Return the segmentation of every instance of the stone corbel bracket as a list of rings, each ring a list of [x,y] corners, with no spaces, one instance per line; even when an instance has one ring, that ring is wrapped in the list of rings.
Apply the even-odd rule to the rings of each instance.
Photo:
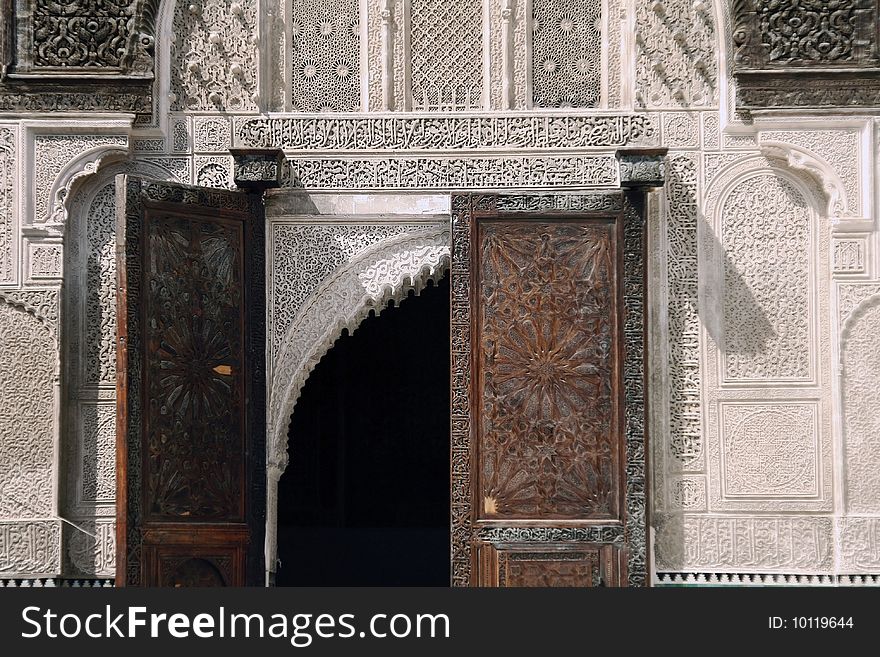
[[[782,160],[792,169],[804,172],[816,180],[825,195],[827,202],[825,211],[834,223],[851,220],[860,220],[852,215],[843,183],[837,172],[823,159],[798,146],[776,141],[761,141],[760,152],[769,159]]]
[[[233,175],[234,183],[240,188],[258,190],[280,187],[286,160],[283,150],[274,148],[234,148],[229,151],[233,158]]]
[[[665,184],[666,172],[666,162],[665,157],[669,149],[665,148],[619,148],[615,154],[618,162],[620,177],[620,186],[625,189],[648,191],[652,189],[661,187]]]

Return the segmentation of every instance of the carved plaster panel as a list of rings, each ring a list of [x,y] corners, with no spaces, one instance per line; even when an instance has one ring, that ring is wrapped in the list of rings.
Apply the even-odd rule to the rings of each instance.
[[[258,89],[257,20],[257,0],[210,0],[212,1],[176,2],[172,26],[173,39],[170,48],[171,70],[171,110],[176,111],[253,111],[257,109]]]
[[[146,157],[138,158],[138,162],[144,165],[145,167],[155,171],[151,176],[163,180],[174,180],[184,183],[191,183],[191,170],[192,159],[188,157],[167,157]]]
[[[707,151],[720,150],[720,118],[718,113],[713,112],[703,113],[703,149]]]
[[[0,283],[13,283],[16,277],[17,231],[17,202],[18,160],[17,155],[18,147],[18,128],[14,125],[0,125]]]
[[[643,108],[697,108],[718,105],[718,66],[715,55],[719,50],[713,4],[707,0],[668,0],[664,2],[636,2],[636,77],[635,92],[636,106]]]
[[[815,377],[813,362],[815,302],[812,283],[816,275],[813,265],[816,249],[812,213],[801,191],[785,179],[768,173],[749,177],[737,183],[722,205],[718,239],[724,252],[721,264],[722,326],[723,334],[720,338],[724,382],[812,381]]]
[[[0,350],[4,357],[4,367],[0,369],[0,475],[0,518],[24,518],[51,515],[55,497],[53,488],[54,468],[54,422],[55,410],[54,389],[57,357],[54,337],[44,317],[33,307],[11,299],[7,294],[0,292]]]
[[[656,542],[664,548],[656,552],[657,569],[674,571],[689,570],[708,572],[827,572],[833,568],[834,554],[833,518],[816,516],[777,515],[756,517],[696,515],[655,515]]]
[[[62,244],[54,242],[29,241],[27,248],[28,254],[27,263],[28,281],[35,282],[56,279],[60,279],[62,274]]]
[[[295,117],[273,118],[246,118],[235,121],[234,145],[238,147],[279,148],[289,151],[376,151],[389,150],[436,151],[592,148],[608,149],[633,143],[652,142],[659,139],[659,129],[651,116],[635,114],[565,115],[557,112],[552,115],[536,116],[511,113],[493,115],[436,117],[428,116],[399,117],[389,116],[302,118]]]
[[[700,140],[700,114],[695,112],[677,112],[663,114],[663,145],[672,148],[698,148]]]
[[[408,33],[410,84],[410,108],[419,111],[442,111],[478,109],[484,106],[483,2],[479,0],[460,0],[456,3],[445,0],[409,0],[406,6],[409,20]]]
[[[670,508],[680,509],[691,512],[705,511],[707,503],[706,481],[704,476],[698,475],[681,475],[670,478],[669,486],[670,496]]]
[[[233,169],[233,160],[232,156],[224,155],[218,155],[214,156],[194,156],[194,181],[196,185],[211,188],[221,188],[228,189],[233,187],[232,177]]]
[[[174,153],[188,153],[190,150],[190,138],[189,117],[176,117],[172,120],[171,135],[171,148]]]
[[[701,393],[701,325],[698,312],[697,201],[697,178],[699,159],[696,155],[675,153],[668,157],[669,176],[663,192],[665,210],[662,225],[666,230],[657,237],[665,249],[665,272],[667,295],[665,301],[656,298],[656,312],[665,316],[664,363],[666,384],[662,386],[665,396],[662,402],[663,409],[657,408],[664,418],[662,430],[669,440],[655,444],[655,458],[667,463],[664,470],[702,471],[704,458]]]
[[[614,187],[619,183],[617,161],[613,155],[583,155],[579,156],[511,156],[456,158],[419,158],[415,157],[371,159],[297,159],[289,161],[292,186],[306,189],[371,190],[418,188],[423,189],[459,189],[463,190],[505,188],[519,189],[551,186],[562,187]]]
[[[61,522],[53,519],[46,520],[14,520],[10,521],[0,520],[0,573],[9,576],[60,575],[61,563]]]
[[[271,233],[272,265],[285,273],[274,276],[270,284],[269,354],[271,363],[295,315],[288,310],[300,308],[315,292],[321,284],[333,271],[356,258],[361,252],[389,239],[410,233],[423,231],[424,227],[419,224],[389,224],[372,226],[350,225],[335,225],[322,223],[314,225],[284,224],[275,224]]]
[[[845,573],[863,573],[876,574],[880,568],[880,517],[859,517],[849,516],[843,518],[839,518],[837,522],[838,536],[838,570]]]
[[[329,112],[356,111],[360,109],[360,36],[359,2],[355,0],[328,0],[318,3],[307,0],[293,0],[289,36],[291,59],[291,110],[297,112]]]
[[[393,33],[394,25],[392,18],[394,3],[383,0],[366,0],[367,6],[367,23],[363,32],[366,37],[367,108],[370,112],[392,109],[390,105],[393,101],[393,94],[384,97],[386,83],[390,88],[390,83],[386,82],[387,66],[391,61],[393,51],[390,47],[389,38]]]
[[[703,204],[707,222],[700,227],[700,304],[706,352],[705,418],[708,453],[710,511],[832,511],[832,492],[831,331],[830,322],[830,229],[828,220],[818,212],[823,196],[813,182],[775,168],[773,161],[749,156],[726,168],[715,178]],[[769,467],[774,462],[785,461],[785,466]]]
[[[125,153],[128,148],[128,137],[124,135],[59,135],[38,135],[34,136],[34,221],[38,223],[63,223],[67,216],[64,204],[75,180],[81,177],[95,172],[100,164],[101,158],[111,150]]]
[[[720,407],[721,477],[722,494],[727,501],[740,497],[780,498],[815,497],[820,496],[820,458],[818,404],[814,402],[782,403],[744,403],[722,402]]]
[[[77,492],[82,503],[105,504],[113,504],[115,499],[116,482],[115,471],[116,461],[115,438],[116,402],[103,403],[84,403],[80,405],[80,415],[81,449],[78,466],[81,470],[80,488]]]
[[[880,294],[880,282],[874,281],[869,281],[865,282],[852,282],[842,283],[837,286],[838,294],[838,323],[839,331],[842,333],[853,312],[863,302],[875,295]]]
[[[603,60],[601,47],[604,35],[603,4],[600,0],[579,0],[562,4],[556,0],[531,0],[532,13],[530,26],[532,107],[567,107],[590,108],[599,107],[602,102]]]
[[[193,131],[194,151],[200,153],[227,152],[231,145],[231,128],[229,119],[225,117],[193,117]]]
[[[833,271],[835,275],[845,276],[862,274],[866,272],[867,264],[867,250],[866,237],[840,237],[833,239]]]
[[[113,519],[75,521],[75,527],[65,525],[64,529],[66,552],[66,559],[65,574],[70,575],[92,577],[96,576],[113,577],[115,573],[115,534],[116,524]]]
[[[861,177],[863,172],[861,145],[861,134],[857,128],[828,130],[765,130],[760,133],[761,142],[781,142],[800,147],[817,156],[836,174],[845,193],[845,198],[840,200],[840,206],[833,208],[833,212],[859,216],[862,211]]]
[[[845,474],[846,488],[846,509],[852,513],[873,514],[880,513],[880,409],[880,350],[877,345],[880,334],[880,294],[874,294],[858,304],[848,317],[842,332],[842,359],[843,433],[846,464]]]

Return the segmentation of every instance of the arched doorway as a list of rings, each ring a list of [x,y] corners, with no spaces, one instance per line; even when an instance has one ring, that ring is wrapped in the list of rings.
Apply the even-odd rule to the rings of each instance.
[[[291,459],[278,487],[278,558],[277,585],[392,585],[448,586],[450,577],[449,536],[449,275],[399,303],[367,318],[351,336],[344,333],[309,376],[293,412],[289,440]]]

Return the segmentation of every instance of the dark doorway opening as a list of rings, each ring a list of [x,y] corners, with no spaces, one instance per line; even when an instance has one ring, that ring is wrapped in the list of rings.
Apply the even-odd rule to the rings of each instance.
[[[430,282],[421,292],[366,318],[351,336],[344,333],[309,376],[294,410],[289,437],[291,462],[278,484],[278,568],[275,584],[283,586],[449,586],[450,580],[449,507],[450,490],[449,453],[449,274],[436,283]]]

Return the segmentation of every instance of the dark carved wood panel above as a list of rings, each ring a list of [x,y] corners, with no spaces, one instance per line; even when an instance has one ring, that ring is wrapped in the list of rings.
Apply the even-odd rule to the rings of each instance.
[[[202,220],[148,210],[144,280],[145,298],[145,388],[149,396],[143,447],[148,518],[244,520],[244,499],[242,495],[244,455],[244,302],[242,272],[243,231],[241,221]]]
[[[880,59],[878,55],[878,0],[732,0],[733,23],[734,71],[738,78],[738,105],[751,109],[782,107],[876,106],[880,98]]]
[[[478,365],[480,518],[519,518],[576,519],[617,517],[619,481],[619,405],[617,397],[618,304],[616,223],[612,220],[585,221],[485,221],[479,223]]]

